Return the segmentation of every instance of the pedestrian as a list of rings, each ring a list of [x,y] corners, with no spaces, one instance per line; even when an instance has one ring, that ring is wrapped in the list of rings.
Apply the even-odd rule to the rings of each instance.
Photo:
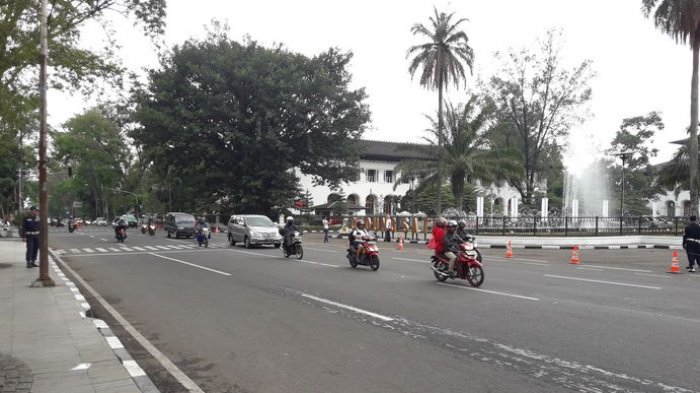
[[[695,263],[700,267],[699,257],[700,255],[700,226],[697,222],[697,216],[692,215],[689,217],[690,223],[685,228],[682,245],[686,251],[689,263],[689,265],[685,268],[690,272],[696,272]]]
[[[323,241],[324,243],[328,243],[329,223],[327,217],[324,217],[323,221],[322,219],[324,237]]]
[[[385,226],[385,241],[387,242],[391,242],[391,241],[392,221],[390,216],[387,213],[386,217]]]
[[[23,240],[26,244],[26,267],[31,268],[40,266],[36,262],[39,245],[39,234],[40,228],[39,219],[37,216],[37,208],[33,205],[30,209],[30,215],[23,219],[20,234]]]

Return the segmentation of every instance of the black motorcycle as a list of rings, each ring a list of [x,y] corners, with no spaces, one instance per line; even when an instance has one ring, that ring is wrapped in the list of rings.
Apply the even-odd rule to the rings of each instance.
[[[289,239],[284,239],[282,247],[282,251],[285,258],[289,258],[291,256],[296,256],[297,259],[300,260],[303,258],[303,248],[302,244],[301,235],[299,232],[295,232],[290,242],[286,241]]]

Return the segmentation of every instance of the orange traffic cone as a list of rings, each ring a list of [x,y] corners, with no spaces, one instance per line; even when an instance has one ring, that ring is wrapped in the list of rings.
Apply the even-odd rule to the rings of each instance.
[[[404,244],[403,237],[400,236],[399,238],[399,242],[398,243],[397,248],[399,251],[403,251],[404,249]]]
[[[576,264],[576,265],[580,264],[579,253],[579,247],[576,245],[575,244],[572,250],[572,254],[570,262],[570,264]]]
[[[672,259],[671,264],[668,271],[666,272],[669,273],[680,274],[679,260],[678,255],[678,251],[674,250],[672,255]]]
[[[507,244],[506,253],[505,258],[513,258],[514,254],[513,253],[511,242],[510,239]]]

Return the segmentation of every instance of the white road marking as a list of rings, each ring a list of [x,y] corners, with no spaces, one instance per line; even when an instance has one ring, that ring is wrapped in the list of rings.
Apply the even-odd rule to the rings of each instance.
[[[122,362],[124,366],[127,370],[131,377],[134,377],[145,376],[146,374],[140,366],[133,360],[126,360]]]
[[[94,319],[93,322],[96,328],[101,329],[107,329],[109,328],[108,324],[104,321],[100,319]]]
[[[109,241],[107,239],[103,238],[102,238],[100,240],[105,242]]]
[[[517,298],[526,300],[539,301],[539,298],[520,295],[509,293],[489,290],[471,287],[453,284],[443,283],[438,283],[439,285],[448,286],[454,288],[477,291],[478,292],[483,292],[498,295]]]
[[[548,266],[548,264],[546,263],[529,262],[528,262],[522,262],[525,264],[539,266]]]
[[[71,369],[71,371],[75,371],[86,370],[90,368],[91,367],[91,363],[81,363]]]
[[[182,246],[172,245],[167,245],[169,246],[165,246],[171,249],[177,249],[177,250],[181,249]]]
[[[103,248],[96,248],[97,251],[102,252],[108,252],[108,250]]]
[[[671,278],[671,276],[667,275],[649,274],[645,273],[638,273],[636,272],[632,274],[638,275],[654,277],[669,278]]]
[[[170,249],[164,246],[155,246],[156,248],[164,250],[170,250]]]
[[[55,252],[59,254],[64,254],[66,253],[64,249],[60,249]]]
[[[587,267],[580,267],[580,266],[576,268],[582,270],[584,270],[599,271],[603,271],[603,269]]]
[[[307,260],[304,259],[300,260],[289,258],[292,261],[305,263],[324,266],[337,268],[341,266],[337,265],[326,263]],[[230,249],[224,249],[229,250],[234,252],[247,254],[259,256],[273,257],[274,258],[275,256],[269,254],[257,253],[253,252]],[[281,256],[275,259],[280,259],[284,260],[288,259]]]
[[[110,251],[115,252],[119,252],[120,250],[116,248],[110,247],[112,248],[109,248]]]
[[[152,246],[145,246],[143,247],[149,250],[158,250],[158,249]]]
[[[555,275],[545,274],[545,277],[557,278],[573,280],[589,282],[606,284],[622,286],[634,287],[659,290],[661,289],[660,287],[650,286],[635,284],[624,283],[620,282],[599,280],[581,278]]]
[[[78,254],[82,252],[78,249],[74,248],[70,250],[71,253]]]
[[[304,247],[305,249],[318,251],[334,253],[336,253],[339,251],[335,251],[326,249],[321,249],[308,247]]]
[[[93,235],[88,235],[90,236],[88,237],[95,238],[95,236]]]
[[[550,263],[549,261],[532,259],[519,258],[515,257],[511,258],[506,258],[502,257],[485,255],[484,257],[487,258],[493,258],[498,260],[509,261],[517,261],[534,262],[547,264]]]
[[[637,269],[627,268],[613,267],[596,265],[586,264],[587,267],[591,267],[595,268],[604,269],[618,270],[627,271],[638,272],[653,273],[653,271],[651,270]]]
[[[426,259],[427,260],[420,260],[404,258],[399,258],[393,257],[390,259],[398,260],[415,262],[424,263],[429,263],[430,261]]]
[[[119,248],[123,251],[130,252],[134,251],[132,249],[124,246],[122,246]]]
[[[95,251],[89,248],[84,248],[83,250],[87,253],[94,253]]]
[[[331,305],[337,307],[346,309],[354,312],[372,317],[387,322],[393,321],[395,319],[390,317],[368,311],[348,305],[347,305],[329,300],[304,293],[300,293],[302,297],[316,301],[322,303]]]
[[[148,253],[151,255],[161,258],[169,260],[198,268],[216,273],[227,276],[231,276],[231,274],[217,270],[202,266],[198,265],[188,262],[168,257],[156,254],[157,253]]]
[[[145,248],[133,246],[132,248],[135,250],[140,251],[146,251]]]
[[[107,336],[105,338],[109,345],[112,349],[117,349],[124,348],[124,347],[120,340],[115,336]]]

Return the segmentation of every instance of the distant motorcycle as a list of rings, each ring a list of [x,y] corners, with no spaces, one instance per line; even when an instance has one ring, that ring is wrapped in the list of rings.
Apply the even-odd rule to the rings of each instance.
[[[283,242],[282,249],[283,254],[287,259],[291,256],[296,256],[297,259],[300,260],[303,258],[303,248],[302,244],[301,235],[299,231],[295,231],[293,236],[289,245],[286,238]]]
[[[117,241],[123,243],[124,241],[127,237],[126,233],[126,229],[122,227],[122,228],[117,229],[116,233],[116,237]]]
[[[141,224],[141,232],[142,234],[146,234],[147,230],[147,225],[145,224]]]
[[[378,258],[379,252],[378,247],[374,238],[364,236],[362,241],[358,246],[361,250],[359,260],[357,257],[355,252],[352,248],[348,248],[347,253],[347,257],[352,268],[354,268],[358,265],[369,266],[373,271],[377,271],[380,265],[379,256]]]
[[[473,244],[468,242],[460,243],[460,251],[457,259],[455,262],[456,274],[453,278],[465,279],[474,287],[478,287],[482,285],[484,280],[484,272],[482,263],[476,258],[481,258],[480,254],[474,248]],[[431,258],[431,268],[437,280],[442,282],[450,278],[449,271],[449,261],[444,255],[435,253]]]
[[[78,226],[76,222],[69,222],[68,227],[69,233],[73,233],[76,229],[77,231]]]
[[[148,231],[149,235],[153,237],[155,235],[155,231],[156,227],[155,224],[150,224],[148,227]]]
[[[202,226],[197,232],[196,236],[196,240],[200,248],[203,244],[207,249],[208,247],[208,240],[210,237],[210,230],[208,226]]]

